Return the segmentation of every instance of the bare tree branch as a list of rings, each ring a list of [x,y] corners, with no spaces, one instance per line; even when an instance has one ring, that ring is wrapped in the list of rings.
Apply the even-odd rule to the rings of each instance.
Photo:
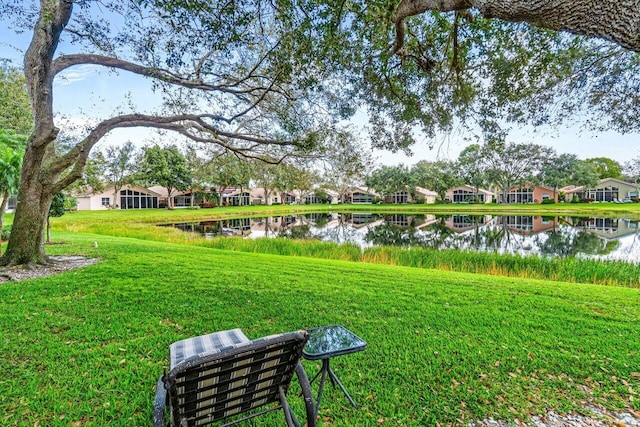
[[[62,189],[80,177],[90,151],[95,144],[109,132],[117,128],[144,127],[160,129],[177,132],[194,141],[202,143],[216,144],[228,150],[248,158],[262,159],[262,156],[255,156],[251,153],[261,146],[295,147],[301,145],[300,141],[280,140],[224,131],[205,121],[205,119],[217,118],[211,115],[196,115],[186,114],[167,117],[145,115],[141,114],[130,114],[118,116],[105,120],[93,128],[91,133],[65,154],[56,158],[47,168],[46,173],[56,176],[72,166],[72,171],[55,183],[55,187]],[[255,143],[245,147],[236,146],[231,143],[232,140]],[[190,131],[194,129],[202,134],[197,135]]]
[[[273,90],[272,82],[269,86],[261,86],[249,87],[245,89],[237,89],[231,88],[238,85],[237,82],[218,84],[206,83],[201,78],[189,79],[164,69],[144,66],[128,61],[112,57],[94,54],[71,54],[61,56],[54,60],[52,66],[52,74],[55,75],[68,68],[76,65],[87,64],[99,65],[111,68],[120,69],[175,85],[191,89],[196,89],[204,91],[216,91],[227,93],[240,95]],[[242,80],[255,79],[264,79],[261,77],[249,74]]]

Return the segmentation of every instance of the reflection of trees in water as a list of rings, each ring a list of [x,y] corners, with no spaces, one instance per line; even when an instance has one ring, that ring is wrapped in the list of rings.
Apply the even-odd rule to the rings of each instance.
[[[439,218],[433,223],[423,229],[415,228],[424,223],[425,217],[421,215],[419,216],[408,216],[399,221],[396,215],[392,218],[395,222],[385,222],[374,227],[369,227],[365,236],[365,241],[376,245],[421,247],[437,249],[443,247],[447,239],[455,233],[447,227],[445,217]],[[406,225],[396,225],[399,222]]]
[[[301,224],[299,225],[291,226],[281,230],[277,237],[293,239],[316,239],[318,236],[314,236],[311,230],[311,226],[308,224]]]
[[[317,220],[315,225],[318,227],[317,234],[318,238],[338,243],[357,242],[358,230],[353,225],[350,215],[343,214],[332,216],[330,214],[326,214],[326,221],[322,228]]]
[[[620,243],[616,241],[608,241],[588,231],[582,230],[576,231],[567,227],[560,227],[542,235],[536,235],[535,239],[542,255],[569,257],[573,257],[578,254],[593,255],[605,255],[611,253]]]
[[[290,216],[281,218],[282,226],[276,236],[277,237],[293,239],[311,239],[315,238],[311,231],[311,225],[307,218],[303,215],[299,215],[297,216]]]
[[[418,233],[418,230],[414,228],[405,228],[400,226],[384,223],[375,227],[369,227],[364,237],[366,242],[381,246],[424,246],[425,244],[423,235]]]
[[[516,239],[513,238],[514,232],[510,230],[506,223],[494,220],[487,224],[476,224],[471,233],[464,234],[456,236],[457,244],[458,249],[468,249],[494,251],[505,249],[510,246],[510,243]]]
[[[257,232],[264,228],[264,236],[297,239],[319,239],[333,242],[408,247],[423,247],[437,250],[450,249],[496,252],[537,253],[544,256],[572,257],[578,255],[592,256],[607,255],[622,247],[620,240],[608,240],[591,230],[595,227],[608,226],[609,222],[605,219],[540,217],[509,217],[477,215],[436,216],[393,214],[395,215],[347,214],[342,215],[321,213],[292,216],[256,218],[249,224],[247,219],[235,220],[205,221],[198,224],[169,224],[185,231],[200,232],[208,236],[244,235],[251,224]],[[631,246],[624,246],[625,252],[631,252],[635,246],[640,246],[640,231],[637,223],[626,221],[624,229],[633,234],[633,240],[627,239]],[[618,220],[615,224],[622,226],[624,220]]]

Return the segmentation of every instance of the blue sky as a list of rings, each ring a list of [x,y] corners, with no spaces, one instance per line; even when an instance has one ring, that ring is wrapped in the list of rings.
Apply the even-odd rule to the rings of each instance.
[[[133,103],[138,110],[149,111],[158,106],[160,97],[153,93],[148,80],[126,73],[115,73],[93,66],[77,66],[66,71],[61,77],[56,79],[54,87],[54,99],[56,112],[68,118],[69,123],[85,124],[109,117],[117,107],[131,112],[129,105]],[[559,128],[544,127],[540,128],[526,127],[513,130],[508,137],[509,141],[540,144],[551,146],[559,153],[572,153],[581,158],[600,157],[609,157],[622,163],[631,159],[640,157],[640,134],[621,134],[614,132],[593,132],[570,126]],[[398,153],[377,151],[376,156],[379,163],[390,165],[401,163],[411,165],[420,160],[455,159],[468,142],[464,140],[466,134],[443,135],[439,140],[433,141],[434,149],[428,149],[428,141],[419,142],[412,149],[415,154],[411,157]],[[17,34],[0,19],[0,59],[5,58],[17,65],[22,64],[22,56],[28,45],[30,33]],[[172,135],[159,135],[151,130],[139,128],[116,131],[107,136],[101,145],[111,145],[130,140],[140,146],[153,141],[175,142]],[[353,120],[354,127],[362,129],[362,134],[366,136],[366,119],[363,114],[358,114]],[[58,51],[71,52],[73,47],[62,43]]]

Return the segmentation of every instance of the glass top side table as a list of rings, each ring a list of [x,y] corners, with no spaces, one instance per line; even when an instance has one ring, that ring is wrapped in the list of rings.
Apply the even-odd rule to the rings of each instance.
[[[366,347],[366,342],[350,331],[342,326],[335,325],[321,327],[308,330],[309,338],[303,351],[303,358],[310,360],[322,360],[322,367],[319,372],[311,379],[311,384],[320,376],[317,400],[315,405],[317,414],[320,405],[324,383],[328,375],[333,387],[337,384],[348,399],[354,408],[358,408],[356,404],[331,368],[329,362],[332,357],[348,354],[364,350]]]

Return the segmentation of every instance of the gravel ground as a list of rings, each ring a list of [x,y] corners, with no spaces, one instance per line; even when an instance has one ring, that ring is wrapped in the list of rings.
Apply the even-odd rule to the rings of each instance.
[[[524,426],[531,427],[634,427],[640,427],[640,413],[633,411],[617,413],[611,412],[604,409],[590,406],[585,408],[583,413],[574,413],[561,415],[551,411],[544,415],[533,417],[529,422],[508,422],[498,421],[491,418],[483,420],[477,420],[469,423],[469,427],[520,427]]]
[[[30,268],[17,268],[13,267],[0,269],[0,282],[15,281],[34,278],[44,277],[66,271],[91,265],[99,261],[98,259],[92,259],[79,256],[52,256],[50,259],[50,264],[45,266],[38,266]]]

